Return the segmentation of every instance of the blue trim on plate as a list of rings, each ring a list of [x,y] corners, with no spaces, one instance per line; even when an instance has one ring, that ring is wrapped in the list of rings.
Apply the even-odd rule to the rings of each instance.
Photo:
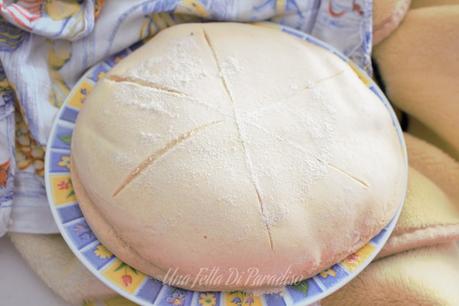
[[[53,135],[52,140],[52,148],[70,150],[71,140],[72,135],[73,133],[73,129],[67,127],[61,126],[63,125],[58,124],[56,131],[56,135]]]
[[[287,306],[287,304],[283,297],[279,294],[265,294],[264,296],[265,302],[266,300],[267,305],[272,306]]]
[[[106,60],[105,59],[104,63],[111,67],[118,63],[119,60],[125,57],[132,52],[131,51],[129,48],[127,48],[110,57]]]
[[[78,203],[74,204],[70,204],[72,205],[58,207],[57,210],[62,222],[64,224],[70,221],[83,217],[82,211],[79,207]]]
[[[163,286],[162,282],[159,281],[151,278],[152,277],[148,277],[147,281],[144,283],[138,291],[136,295],[138,297],[148,302],[153,303],[157,297]]]
[[[64,225],[65,230],[75,245],[79,250],[96,240],[96,238],[94,234],[87,223],[85,219],[81,219],[80,221],[73,223]]]
[[[371,242],[377,245],[379,244],[381,240],[385,238],[388,234],[386,229],[385,228],[382,230],[375,236],[371,239]]]
[[[96,83],[100,78],[101,76],[102,75],[106,73],[112,68],[111,66],[107,64],[102,63],[94,67],[94,69],[90,70],[90,72],[88,76],[89,79]]]
[[[78,110],[75,109],[68,106],[65,106],[60,117],[62,120],[67,121],[73,123],[75,123],[78,115]]]

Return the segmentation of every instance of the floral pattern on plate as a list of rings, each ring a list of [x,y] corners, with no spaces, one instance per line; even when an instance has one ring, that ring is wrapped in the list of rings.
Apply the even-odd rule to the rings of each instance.
[[[67,233],[74,244],[76,248],[81,249],[88,245],[96,240],[96,238],[89,226],[84,219],[81,219],[76,222],[68,223],[65,227]]]
[[[138,289],[143,281],[145,280],[146,276],[142,273],[131,267],[118,259],[116,259],[101,273],[105,276],[118,287],[123,288],[126,292],[132,293]]]
[[[64,175],[53,175],[50,180],[51,182],[52,194],[54,201],[56,205],[64,204],[74,202],[76,201],[75,193],[73,187],[69,173]]]

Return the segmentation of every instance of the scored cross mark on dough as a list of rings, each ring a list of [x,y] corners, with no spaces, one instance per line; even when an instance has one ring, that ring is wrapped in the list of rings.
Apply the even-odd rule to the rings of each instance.
[[[186,132],[181,134],[176,138],[169,142],[163,147],[150,155],[144,160],[132,171],[129,174],[125,179],[113,193],[113,197],[117,196],[124,188],[138,176],[148,167],[153,164],[162,157],[172,150],[173,148],[196,135],[197,133],[201,132],[211,126],[224,122],[223,120],[220,120],[207,123],[194,128]]]
[[[289,100],[290,98],[294,97],[299,94],[304,92],[305,90],[309,90],[314,88],[314,86],[337,77],[344,73],[344,69],[331,75],[320,79],[312,83],[307,85],[284,98],[280,101],[279,102],[271,101],[267,102],[267,105],[265,105],[253,111],[244,113],[243,115],[246,116],[250,116],[257,115],[264,111],[269,109],[274,108],[280,105],[285,105],[285,101]],[[280,99],[276,99],[276,101],[278,100]]]
[[[283,142],[291,147],[295,148],[297,150],[306,155],[308,154],[301,145],[293,141],[281,137],[270,132],[266,129],[252,122],[248,121],[243,122],[256,128],[260,131],[272,137],[281,142]],[[363,180],[352,174],[338,167],[319,158],[315,156],[315,159],[324,164],[328,167],[349,178],[360,185],[366,189],[369,188],[369,184]]]
[[[369,187],[369,184],[366,182],[360,179],[348,172],[332,164],[328,163],[327,162],[327,166],[339,172],[353,180],[365,188],[365,189]]]
[[[161,84],[145,80],[141,78],[135,77],[127,77],[115,75],[110,75],[104,80],[120,83],[134,84],[138,86],[144,87],[163,93],[168,94],[182,98],[186,101],[190,103],[195,105],[204,107],[210,110],[214,111],[223,116],[229,116],[225,113],[219,109],[211,105],[204,103],[199,100],[184,93],[178,90],[165,86]]]
[[[110,81],[121,83],[133,83],[137,85],[154,89],[158,91],[163,92],[177,96],[182,97],[187,97],[189,96],[182,92],[178,90],[171,88],[168,87],[161,84],[149,81],[143,79],[130,76],[129,77],[125,76],[113,75],[111,75],[106,78]]]
[[[220,109],[202,102],[176,89],[157,83],[135,77],[128,77],[116,75],[111,75],[106,78],[110,81],[121,83],[131,83],[161,92],[183,98],[192,103],[212,110],[224,117],[225,119],[208,123],[197,127],[187,132],[180,135],[162,148],[150,155],[143,161],[131,172],[114,192],[113,197],[117,196],[127,185],[144,171],[148,167],[153,164],[160,158],[166,154],[176,146],[192,137],[202,130],[216,124],[231,121],[235,124],[243,151],[250,180],[255,190],[261,213],[266,227],[270,248],[274,248],[271,230],[265,210],[262,193],[257,178],[254,173],[252,160],[247,149],[247,141],[244,137],[241,128],[241,123],[247,124],[255,128],[271,137],[307,154],[302,145],[274,134],[261,126],[250,121],[246,117],[259,114],[266,110],[276,107],[280,105],[285,105],[289,99],[307,90],[313,89],[315,85],[331,80],[343,74],[344,70],[339,71],[309,84],[276,102],[271,101],[266,105],[255,110],[239,114],[234,104],[234,99],[230,90],[216,53],[208,34],[203,29],[203,34],[217,67],[222,85],[230,101],[232,113],[225,113]],[[314,158],[331,169],[347,177],[364,188],[370,187],[367,182],[344,170],[317,157]]]
[[[208,35],[203,28],[203,34],[212,54],[219,73],[220,78],[225,91],[230,101],[233,114],[233,120],[236,126],[240,142],[243,150],[247,168],[249,175],[251,181],[255,190],[260,209],[266,228],[268,236],[270,247],[272,250],[274,249],[272,236],[270,226],[267,221],[267,216],[265,212],[264,207],[262,195],[256,176],[254,174],[252,161],[246,146],[243,135],[241,130],[238,116],[233,97],[229,88],[224,74],[217,56],[216,52]]]

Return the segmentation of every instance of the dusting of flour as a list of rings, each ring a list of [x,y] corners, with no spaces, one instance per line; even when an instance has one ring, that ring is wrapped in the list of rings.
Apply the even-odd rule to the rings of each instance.
[[[157,133],[145,132],[146,131],[141,131],[139,132],[140,136],[140,139],[142,144],[154,144],[163,141],[163,137],[165,137]]]
[[[171,111],[166,100],[167,99],[163,94],[155,92],[155,90],[144,86],[141,86],[135,83],[125,82],[119,84],[117,90],[114,94],[114,98],[118,104],[128,106],[132,106],[142,110],[154,112],[160,114],[165,115],[172,118],[176,118],[177,116],[176,112]]]
[[[132,68],[127,71],[127,75],[134,76],[143,79],[147,79],[153,82],[165,83],[176,88],[180,88],[193,80],[205,78],[207,74],[203,67],[203,63],[199,56],[191,56],[194,54],[200,54],[200,48],[196,40],[195,36],[188,36],[176,39],[170,41],[167,48],[168,52],[164,55],[155,57],[142,62],[140,65]],[[169,72],[166,74],[158,74],[157,72],[160,67],[163,72],[166,66]]]

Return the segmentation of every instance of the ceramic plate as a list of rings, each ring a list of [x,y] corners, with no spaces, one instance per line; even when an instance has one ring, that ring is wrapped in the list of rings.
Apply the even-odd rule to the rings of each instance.
[[[98,241],[85,219],[79,207],[78,200],[73,190],[69,170],[72,134],[79,111],[84,105],[84,101],[95,85],[118,61],[143,44],[137,44],[111,57],[89,69],[73,89],[60,110],[54,123],[47,146],[45,171],[46,190],[53,215],[63,237],[73,252],[90,271],[105,284],[123,296],[141,305],[188,306],[192,305],[211,306],[288,306],[292,305],[304,306],[315,302],[337,290],[353,278],[366,267],[381,249],[387,240],[395,225],[399,216],[403,202],[393,218],[386,227],[365,246],[345,259],[313,277],[291,286],[286,286],[279,294],[267,294],[259,296],[241,292],[195,292],[172,287],[150,277],[132,268],[118,259]],[[329,50],[350,65],[365,85],[377,95],[392,117],[394,129],[398,132],[401,145],[405,148],[402,132],[391,106],[374,82],[352,62],[338,51],[313,37],[284,26],[265,23],[256,25],[274,27],[284,32]],[[407,167],[405,151],[405,167]]]

